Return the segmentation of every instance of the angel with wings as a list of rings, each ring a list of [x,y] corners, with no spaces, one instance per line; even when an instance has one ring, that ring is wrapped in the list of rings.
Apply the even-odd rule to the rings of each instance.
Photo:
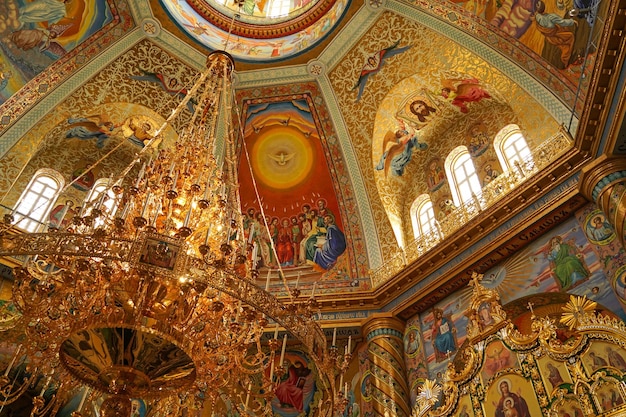
[[[399,124],[399,128],[394,132],[388,131],[383,140],[383,144],[382,148],[383,152],[381,159],[374,169],[379,170],[383,170],[387,177],[390,170],[395,176],[402,176],[406,165],[410,162],[414,150],[424,150],[428,148],[427,144],[418,142],[417,131],[400,120],[398,120]]]
[[[140,69],[143,75],[131,75],[129,78],[139,81],[151,82],[156,84],[163,90],[169,94],[178,97],[182,99],[186,96],[188,91],[182,83],[177,78],[169,76],[163,73],[156,73]],[[190,112],[193,113],[197,102],[195,99],[191,98],[187,103],[187,107]]]
[[[480,84],[479,80],[475,78],[462,78],[458,79],[442,79],[441,82],[442,83],[441,96],[450,101],[452,105],[457,106],[462,113],[467,113],[468,109],[467,104],[471,102],[478,102],[482,100],[491,98],[491,96]]]
[[[357,98],[357,103],[361,97],[368,79],[372,75],[380,71],[386,59],[402,53],[411,48],[411,45],[402,47],[398,47],[402,39],[398,39],[394,44],[386,48],[380,50],[372,54],[367,57],[359,75],[359,77],[352,89],[353,90],[358,88]]]
[[[67,53],[61,44],[56,41],[57,38],[65,32],[72,24],[64,25],[54,25],[48,26],[48,28],[24,29],[18,30],[12,33],[10,37],[11,41],[19,48],[23,50],[29,50],[37,47],[40,52],[49,51],[57,57],[61,57]]]

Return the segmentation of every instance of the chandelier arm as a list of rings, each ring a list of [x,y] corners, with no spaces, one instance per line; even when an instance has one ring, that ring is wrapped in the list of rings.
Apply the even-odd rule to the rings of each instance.
[[[36,373],[31,374],[31,376],[22,380],[22,384],[16,387],[15,385],[20,372],[16,372],[15,376],[12,381],[8,378],[8,374],[0,377],[0,413],[3,407],[13,402],[23,394],[28,388],[33,381],[36,376]]]
[[[286,308],[279,302],[277,298],[248,281],[222,270],[210,271],[204,270],[203,273],[211,274],[211,279],[205,279],[207,285],[232,297],[244,301],[276,322],[287,330],[301,343],[305,346],[317,346],[321,354],[313,350],[309,353],[317,368],[321,370],[328,367],[325,361],[329,356],[326,346],[325,336],[320,326],[313,321],[304,319],[298,315],[290,314]],[[327,377],[326,373],[320,373],[320,381],[331,399],[335,380]],[[196,277],[202,280],[201,276]]]

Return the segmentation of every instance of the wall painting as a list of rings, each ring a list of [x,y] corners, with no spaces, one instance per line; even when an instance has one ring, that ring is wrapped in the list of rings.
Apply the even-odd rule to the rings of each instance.
[[[325,292],[332,288],[358,287],[353,260],[354,243],[345,215],[344,195],[339,196],[336,186],[337,166],[342,160],[331,156],[310,94],[263,100],[247,100],[244,107],[245,121],[245,146],[241,151],[240,166],[241,202],[244,215],[244,231],[246,238],[254,246],[251,255],[260,273],[259,284],[282,290],[283,285],[277,274],[279,266],[287,280],[303,289]]]
[[[0,6],[0,38],[0,104],[5,101],[38,74],[110,23],[116,18],[110,3],[106,0],[87,1],[83,0],[1,0]]]

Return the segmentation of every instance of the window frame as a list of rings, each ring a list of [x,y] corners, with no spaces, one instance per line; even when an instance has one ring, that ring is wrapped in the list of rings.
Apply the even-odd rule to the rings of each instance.
[[[413,230],[414,240],[416,240],[423,236],[433,233],[439,238],[440,234],[433,203],[429,194],[422,194],[415,199],[411,206],[410,213]],[[430,213],[433,215],[428,217],[426,224],[423,221],[423,213]]]
[[[482,192],[482,186],[473,160],[467,146],[458,146],[451,151],[446,158],[445,163],[445,169],[455,206],[459,207],[464,203],[470,200],[474,195],[479,196]],[[465,174],[461,181],[458,177],[458,171],[461,166]],[[462,188],[466,182],[469,189],[469,195],[465,196],[466,192]],[[473,172],[468,173],[467,166],[471,166]]]
[[[494,142],[494,148],[500,164],[506,171],[513,172],[517,172],[521,167],[534,164],[531,150],[526,139],[518,125],[514,124],[510,124],[501,129],[496,135]],[[507,154],[507,149],[511,149],[511,141],[515,151],[511,158]],[[518,148],[515,144],[521,143],[522,141],[524,145]],[[519,161],[520,168],[517,168],[516,161]]]
[[[59,196],[65,185],[65,180],[62,174],[52,169],[43,168],[36,171],[14,206],[12,213],[15,219],[14,226],[28,233],[36,233],[49,224],[47,220]],[[44,188],[35,192],[33,188],[40,185]],[[50,196],[46,195],[48,190],[54,190]],[[35,211],[40,211],[40,216],[34,216]],[[31,204],[28,202],[34,198]],[[47,180],[42,183],[42,179]],[[56,183],[56,187],[52,186]]]

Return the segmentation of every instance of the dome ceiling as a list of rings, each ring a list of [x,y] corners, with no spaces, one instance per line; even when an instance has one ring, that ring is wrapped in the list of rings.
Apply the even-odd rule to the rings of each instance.
[[[200,0],[96,0],[102,25],[82,32],[92,34],[74,42],[63,33],[56,40],[67,53],[52,57],[52,51],[20,50],[7,34],[18,29],[17,10],[23,0],[0,0],[8,11],[7,26],[1,26],[3,52],[1,73],[10,79],[1,94],[0,150],[6,155],[0,188],[7,191],[51,132],[67,132],[70,117],[100,117],[97,110],[111,103],[141,104],[153,121],[165,118],[182,93],[170,85],[188,86],[203,66],[208,49],[226,49],[237,59],[237,98],[245,124],[245,139],[250,147],[252,169],[268,194],[259,201],[279,222],[299,216],[302,206],[323,200],[350,242],[335,268],[314,272],[309,268],[302,282],[308,286],[317,281],[319,293],[331,298],[359,297],[372,291],[371,271],[386,264],[413,235],[409,214],[411,204],[420,194],[429,193],[434,202],[449,199],[450,189],[428,181],[432,162],[439,167],[455,147],[469,144],[475,131],[493,138],[499,129],[511,123],[519,125],[533,147],[556,131],[563,122],[575,132],[577,117],[569,110],[583,101],[590,77],[585,77],[578,92],[578,78],[593,67],[594,49],[580,61],[581,40],[589,34],[589,21],[578,17],[572,56],[562,57],[536,27],[529,25],[526,36],[507,36],[495,23],[499,2],[488,2],[484,11],[469,10],[476,2],[420,1],[305,1],[288,3],[255,1],[237,5]],[[409,125],[417,128],[416,148],[400,170],[384,158],[396,132]],[[492,148],[476,156],[479,172],[496,159]],[[412,110],[410,104],[419,101],[433,109],[423,122]],[[23,60],[42,63],[39,73],[22,71]],[[255,196],[245,195],[245,208],[258,208]],[[48,28],[48,22],[28,23],[28,30]],[[115,123],[123,123],[129,115],[116,113]],[[550,13],[564,13],[555,0]],[[424,278],[426,286],[437,278],[432,273]],[[556,61],[567,58],[567,66],[560,68]],[[77,146],[98,144],[76,140]],[[296,268],[287,279],[299,276]],[[317,179],[323,186],[310,187]],[[443,90],[454,90],[454,98]]]
[[[190,0],[186,2],[175,0],[161,0],[163,6],[169,15],[188,37],[208,48],[214,50],[225,49],[236,58],[243,61],[260,62],[283,60],[302,53],[315,46],[318,42],[331,33],[340,20],[350,2],[343,0],[302,0],[294,2],[289,0],[246,0],[239,4],[235,4],[229,1],[209,0]]]

